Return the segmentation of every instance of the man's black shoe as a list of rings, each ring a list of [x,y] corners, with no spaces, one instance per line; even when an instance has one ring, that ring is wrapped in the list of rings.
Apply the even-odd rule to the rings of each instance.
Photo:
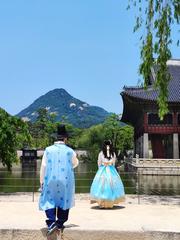
[[[55,223],[53,223],[48,227],[47,236],[48,236],[52,234],[56,229],[57,231],[57,227]]]

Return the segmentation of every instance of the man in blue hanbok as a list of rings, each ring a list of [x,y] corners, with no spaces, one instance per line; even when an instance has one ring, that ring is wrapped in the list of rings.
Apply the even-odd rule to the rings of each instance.
[[[68,220],[69,209],[74,206],[75,183],[74,176],[74,169],[78,164],[78,160],[74,151],[74,150],[67,146],[66,143],[68,135],[65,128],[65,125],[59,125],[57,131],[57,141],[53,145],[46,148],[43,156],[41,165],[40,174],[40,181],[42,192],[39,201],[39,206],[40,210],[44,210],[46,214],[47,218],[46,222],[48,227],[48,231],[47,235],[51,234],[56,229],[62,230],[64,228],[63,224]]]

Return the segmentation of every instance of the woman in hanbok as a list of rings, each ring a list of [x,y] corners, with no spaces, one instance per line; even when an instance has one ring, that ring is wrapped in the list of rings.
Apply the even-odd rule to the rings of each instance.
[[[112,208],[114,205],[119,203],[124,200],[125,193],[124,191],[124,187],[120,177],[115,167],[116,157],[112,144],[110,140],[105,140],[103,144],[102,151],[99,153],[98,158],[98,170],[96,174],[92,183],[90,191],[91,203],[98,203],[99,207],[102,208]]]

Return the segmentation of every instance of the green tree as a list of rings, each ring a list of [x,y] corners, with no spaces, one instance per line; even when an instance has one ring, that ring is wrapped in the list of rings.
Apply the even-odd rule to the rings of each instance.
[[[120,151],[123,155],[128,150],[133,148],[133,128],[130,126],[126,125],[122,125],[122,124],[119,119],[119,115],[113,114],[112,115],[108,117],[104,123],[99,125],[93,126],[87,129],[82,130],[81,135],[77,136],[77,147],[80,148],[86,149],[88,152],[88,160],[92,162],[96,162],[97,160],[98,154],[101,149],[103,141],[106,139],[110,139],[112,142],[115,149],[117,155],[118,155]]]
[[[121,123],[118,115],[114,114],[113,114],[109,116],[104,123],[103,126],[104,137],[111,140],[115,149],[116,153],[117,156],[119,152],[120,151],[123,155],[127,152],[126,151],[133,148],[133,141],[134,131],[132,127],[127,125],[122,125],[122,123]]]
[[[93,162],[97,162],[97,160],[98,154],[101,148],[103,140],[104,140],[104,135],[103,128],[102,124],[98,124],[100,125],[93,126],[87,129],[81,130],[81,135],[77,136],[77,147],[88,151],[88,158],[87,156],[88,161]]]
[[[30,142],[30,136],[28,131],[27,124],[20,119],[16,117],[10,116],[7,112],[2,109],[0,109],[0,159],[1,161],[4,166],[7,166],[8,170],[10,170],[12,166],[12,164],[18,161],[17,154],[17,149]]]
[[[168,111],[168,106],[167,102],[168,96],[168,91],[167,87],[170,79],[170,76],[167,69],[167,60],[171,59],[171,54],[170,47],[173,41],[172,33],[172,29],[173,25],[179,25],[180,19],[180,0],[150,0],[146,1],[138,0],[129,0],[128,10],[132,5],[137,7],[138,14],[136,18],[136,23],[133,31],[138,31],[141,27],[145,27],[146,31],[140,38],[142,42],[141,47],[141,62],[139,70],[142,75],[144,79],[144,87],[147,87],[152,67],[156,65],[157,67],[156,79],[155,82],[154,87],[159,90],[158,102],[159,110],[159,115],[162,120],[164,116]],[[177,41],[177,45],[179,45],[179,38]]]
[[[79,148],[78,144],[78,140],[81,135],[83,131],[83,129],[75,128],[72,124],[66,123],[65,126],[66,124],[66,128],[69,136],[68,141],[68,145],[69,145],[74,149],[75,149]],[[61,122],[63,125],[64,123],[65,122]],[[58,123],[59,124],[61,123],[60,122]]]
[[[54,114],[49,114],[46,108],[41,108],[37,110],[38,115],[36,121],[33,123],[29,122],[29,129],[32,136],[34,140],[32,146],[33,147],[39,148],[43,148],[51,144],[52,144],[53,140],[54,140],[53,133],[54,133],[56,129],[56,125],[55,121],[56,115]]]
[[[133,127],[132,127],[128,125],[124,126],[122,126],[119,131],[119,135],[117,144],[117,148],[120,152],[122,157],[123,154],[123,156],[127,154],[127,151],[133,149],[134,145],[134,131]]]
[[[116,150],[117,146],[117,143],[119,135],[120,127],[120,121],[118,115],[114,114],[113,114],[109,116],[106,120],[103,125],[104,126],[105,138],[107,139],[111,139],[112,142],[114,147],[115,147]]]

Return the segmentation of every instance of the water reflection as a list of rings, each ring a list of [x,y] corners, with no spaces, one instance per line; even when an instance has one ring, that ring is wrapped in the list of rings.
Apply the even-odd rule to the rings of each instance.
[[[154,175],[140,175],[139,178],[140,178],[139,180],[141,192],[143,194],[147,194],[164,195],[176,195],[180,194],[180,176],[168,176],[158,175],[160,176]]]
[[[90,187],[93,179],[97,170],[97,164],[82,163],[75,169],[76,191],[76,192],[81,193],[86,193],[90,191]]]
[[[161,176],[141,175],[137,176],[136,174],[126,172],[122,165],[118,170],[125,187],[126,194],[135,194],[135,193],[152,195],[156,194],[165,195],[180,195],[180,176]],[[0,167],[0,192],[27,192],[38,191],[39,187],[39,172],[41,160],[37,160],[37,166],[29,166],[13,165],[12,172],[8,172],[4,167]],[[97,164],[82,163],[75,169],[76,189],[76,193],[89,193],[91,184],[97,170]]]

